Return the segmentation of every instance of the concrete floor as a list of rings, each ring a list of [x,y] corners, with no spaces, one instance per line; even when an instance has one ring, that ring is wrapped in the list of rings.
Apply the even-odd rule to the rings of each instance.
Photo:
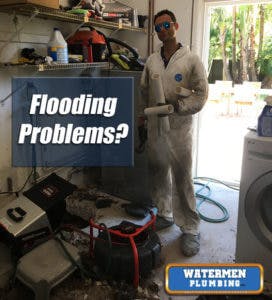
[[[178,227],[174,226],[159,233],[163,246],[162,255],[165,259],[165,265],[169,263],[230,263],[234,262],[235,256],[236,235],[238,210],[238,192],[218,185],[213,185],[212,192],[212,196],[214,200],[218,201],[226,207],[229,213],[230,217],[226,222],[220,223],[211,223],[201,220],[200,226],[201,244],[200,252],[196,256],[189,258],[185,257],[181,254],[179,241],[180,231]],[[214,205],[204,204],[200,211],[212,218],[218,218],[222,217],[221,213]],[[175,296],[174,299],[196,299],[196,296]],[[160,299],[168,299],[169,296],[161,289]],[[163,277],[164,267],[159,271]]]
[[[212,191],[211,197],[225,206],[229,213],[229,218],[226,222],[220,223],[211,223],[201,220],[200,226],[201,242],[201,247],[200,251],[196,256],[189,258],[183,256],[180,249],[180,240],[181,230],[175,225],[158,232],[162,245],[162,257],[163,265],[155,271],[154,281],[162,284],[159,295],[161,300],[169,300],[169,296],[164,290],[164,274],[166,265],[170,263],[233,263],[235,258],[236,232],[237,228],[238,202],[239,192],[228,188],[220,184],[210,184]],[[141,221],[127,216],[122,208],[118,205],[115,205],[110,208],[99,210],[97,212],[97,222],[105,222],[108,226],[112,226],[118,224],[125,219],[138,224],[143,224],[148,219]],[[200,208],[202,213],[212,218],[221,218],[222,214],[216,206],[209,204],[204,204]],[[171,299],[196,299],[196,296],[171,296]]]
[[[162,264],[160,268],[155,269],[152,276],[152,280],[160,286],[159,297],[162,300],[177,299],[197,299],[197,296],[171,296],[166,293],[164,289],[164,276],[165,268],[168,263],[230,263],[234,262],[235,256],[236,232],[237,227],[238,203],[239,192],[228,188],[220,184],[210,184],[212,193],[211,197],[225,206],[229,213],[229,219],[222,223],[211,223],[201,220],[200,228],[201,240],[201,247],[200,251],[196,256],[189,258],[184,257],[181,252],[179,239],[181,234],[180,229],[175,225],[158,232],[162,245]],[[122,206],[123,201],[116,198],[118,201],[109,208],[99,209],[96,210],[96,223],[104,222],[109,227],[119,224],[123,220],[131,221],[135,223],[142,224],[146,222],[148,218],[141,220],[129,217]],[[204,203],[200,208],[203,214],[212,218],[218,218],[222,217],[222,213],[213,205]],[[0,254],[0,282],[1,280],[1,269],[3,272],[3,256]]]

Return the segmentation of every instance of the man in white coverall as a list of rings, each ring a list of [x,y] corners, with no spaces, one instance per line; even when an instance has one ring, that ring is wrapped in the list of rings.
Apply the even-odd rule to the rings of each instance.
[[[163,10],[155,15],[154,20],[155,30],[159,38],[163,43],[159,51],[152,54],[147,60],[141,79],[141,85],[143,100],[140,110],[142,114],[144,108],[157,105],[153,103],[150,103],[152,98],[150,82],[153,74],[160,74],[166,102],[174,106],[174,113],[169,116],[170,130],[167,134],[160,136],[153,134],[156,129],[148,124],[148,144],[149,172],[151,198],[158,207],[158,217],[169,225],[175,223],[180,227],[183,234],[181,236],[181,247],[182,253],[186,256],[192,256],[198,253],[200,246],[199,223],[199,218],[196,208],[192,178],[192,149],[193,115],[201,110],[206,101],[208,93],[208,84],[205,70],[198,56],[191,53],[188,49],[176,41],[176,32],[179,27],[174,14],[168,10]],[[182,87],[192,91],[191,95],[185,97],[175,93],[177,87]]]

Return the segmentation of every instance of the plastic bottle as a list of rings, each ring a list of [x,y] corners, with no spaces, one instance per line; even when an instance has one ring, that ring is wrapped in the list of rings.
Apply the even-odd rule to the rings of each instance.
[[[139,27],[138,16],[138,14],[137,9],[133,9],[132,14],[132,25],[135,27]]]
[[[266,104],[261,114],[258,119],[258,129],[257,127],[258,135],[261,136],[272,137],[272,96],[267,96],[265,99]]]
[[[54,28],[54,30],[50,39],[47,46],[48,46],[48,55],[53,58],[53,61],[64,64],[64,63],[68,63],[68,49],[67,44],[60,31],[58,28]]]

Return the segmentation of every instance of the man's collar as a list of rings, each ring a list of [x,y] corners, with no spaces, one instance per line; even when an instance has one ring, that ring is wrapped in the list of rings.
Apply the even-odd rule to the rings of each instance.
[[[172,56],[170,57],[168,61],[167,60],[164,55],[164,46],[162,45],[160,53],[165,66],[165,68],[168,64],[168,63]],[[177,48],[176,50],[173,54],[181,48],[183,47],[181,43],[180,42],[177,44]]]

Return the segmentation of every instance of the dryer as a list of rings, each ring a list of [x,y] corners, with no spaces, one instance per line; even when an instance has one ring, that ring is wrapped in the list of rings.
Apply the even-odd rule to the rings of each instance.
[[[266,281],[272,282],[272,192],[272,137],[259,137],[256,132],[251,131],[245,136],[241,180],[240,185],[239,206],[236,251],[236,262],[249,263],[253,262],[262,264],[264,268],[264,277]]]

